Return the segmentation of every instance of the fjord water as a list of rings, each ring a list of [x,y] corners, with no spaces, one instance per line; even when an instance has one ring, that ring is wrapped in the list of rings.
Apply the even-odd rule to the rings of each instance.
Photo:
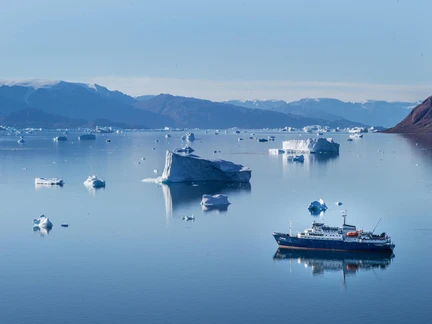
[[[251,186],[200,183],[165,186],[140,181],[155,176],[153,169],[163,171],[165,150],[182,146],[179,133],[171,133],[172,137],[166,140],[163,132],[132,132],[100,136],[94,141],[76,141],[77,134],[71,134],[67,142],[53,143],[54,131],[26,135],[24,145],[17,144],[17,136],[0,134],[1,246],[0,271],[0,323],[243,323],[327,321],[334,323],[363,323],[367,321],[389,323],[428,322],[432,317],[430,292],[432,288],[430,248],[432,196],[432,145],[428,138],[410,138],[394,135],[366,134],[363,139],[347,142],[348,134],[330,134],[341,145],[338,157],[319,155],[307,157],[304,164],[286,162],[286,157],[268,155],[268,148],[281,148],[281,140],[307,138],[306,134],[288,134],[280,132],[256,132],[258,137],[276,135],[276,142],[260,143],[249,139],[246,133],[238,135],[197,131],[193,146],[199,156],[223,158],[252,168]],[[308,228],[315,219],[338,227],[342,222],[341,209],[347,209],[347,222],[370,231],[382,217],[376,231],[389,233],[396,244],[393,258],[378,259],[360,256],[350,259],[345,255],[333,256],[296,253],[291,255],[279,253],[271,232],[289,230],[290,218],[295,232]],[[200,205],[201,195],[206,194],[227,193],[232,204],[224,211],[203,212]],[[323,219],[310,216],[307,211],[308,203],[320,197],[330,206]],[[48,216],[55,225],[49,234],[32,230],[32,220],[41,214]],[[34,177],[61,177],[65,182],[64,187],[34,187]],[[90,174],[96,174],[107,182],[105,190],[89,190],[82,184]],[[195,214],[195,222],[182,221],[182,216]],[[343,207],[336,206],[335,201],[343,201]],[[69,223],[69,228],[60,227],[61,223]]]

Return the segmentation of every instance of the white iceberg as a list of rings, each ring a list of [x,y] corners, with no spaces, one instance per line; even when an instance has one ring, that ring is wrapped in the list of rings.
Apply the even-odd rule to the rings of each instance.
[[[291,162],[298,162],[303,163],[304,161],[304,155],[297,155],[295,156],[289,155],[287,158],[288,161]]]
[[[312,201],[309,206],[308,209],[312,214],[316,215],[322,212],[324,212],[328,209],[323,199],[319,199],[318,201]]]
[[[230,204],[230,203],[227,196],[222,194],[219,194],[215,195],[203,195],[202,198],[201,205],[207,207],[226,206]]]
[[[330,153],[339,154],[339,144],[335,142],[330,138],[311,138],[306,140],[291,140],[283,141],[283,149],[289,152],[296,152],[317,153]]]
[[[105,181],[97,178],[97,176],[93,175],[94,176],[89,176],[87,180],[84,183],[86,186],[96,188],[100,188],[105,187]]]
[[[53,138],[53,141],[57,142],[62,141],[66,141],[67,139],[67,137],[65,136],[57,136]]]
[[[96,136],[93,134],[86,134],[78,136],[78,139],[81,140],[92,140],[96,139]]]
[[[186,133],[188,134],[182,136],[181,139],[182,140],[190,141],[194,141],[195,140],[195,136],[194,133],[188,132],[190,133]]]
[[[35,178],[35,184],[38,185],[56,185],[63,186],[64,182],[62,179],[54,178]]]
[[[34,227],[47,228],[52,228],[53,224],[50,221],[45,215],[42,215],[38,218],[33,220],[33,225]]]
[[[182,148],[173,150],[177,153],[185,153],[189,154],[194,152],[195,150],[189,146],[187,145],[186,145]]]
[[[25,143],[25,141],[22,136],[17,142],[20,144]]]
[[[170,134],[166,134],[165,137],[166,138],[170,138],[172,136]]]
[[[174,182],[207,181],[220,181],[243,182],[249,182],[251,175],[251,170],[244,166],[227,161],[218,159],[205,159],[192,154],[188,155],[181,155],[167,150],[166,155],[165,167],[162,175],[159,181],[167,183]]]

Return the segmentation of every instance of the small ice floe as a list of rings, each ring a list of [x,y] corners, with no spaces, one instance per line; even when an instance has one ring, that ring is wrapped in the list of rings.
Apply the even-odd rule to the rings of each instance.
[[[358,139],[363,138],[363,134],[355,133],[352,134],[351,135],[350,133],[349,138],[354,139]]]
[[[109,143],[112,141],[109,139],[107,139],[106,142]]]
[[[419,166],[418,162],[417,164],[416,162],[416,166]]]
[[[244,138],[240,137],[239,136],[238,141],[243,141],[243,139]]]
[[[172,136],[170,134],[166,134],[165,137],[166,138],[170,138]]]
[[[154,169],[153,171],[156,175],[159,171],[157,169]]]
[[[183,148],[175,149],[174,152],[179,153],[184,153],[189,154],[194,152],[195,150],[189,146],[187,145],[186,144]]]
[[[257,140],[259,141],[257,142],[268,142],[268,139],[263,138],[261,138]]]
[[[342,204],[342,202],[337,202],[335,203],[337,206],[341,206]]]
[[[63,141],[67,141],[67,137],[65,136],[57,136],[53,138],[53,141],[58,142]]]
[[[96,138],[97,137],[93,134],[85,134],[78,136],[78,139],[81,140],[95,140]]]
[[[64,185],[64,181],[62,179],[54,178],[35,178],[35,184],[38,185],[55,185],[62,186]]]
[[[254,139],[254,137],[252,136],[250,136],[249,139]]]
[[[300,155],[292,156],[294,155],[289,155],[287,158],[288,161],[291,162],[298,162],[303,163],[304,161],[304,155]]]
[[[285,152],[284,150],[280,149],[269,149],[269,154],[275,155],[284,154]]]
[[[324,212],[328,209],[323,199],[319,199],[318,201],[312,201],[309,206],[308,208],[309,212],[313,215],[318,215],[322,212]]]
[[[241,131],[237,130],[233,133],[236,134],[240,134],[240,132]]]
[[[22,136],[17,142],[20,144],[26,143],[25,142],[25,141]]]
[[[190,141],[194,141],[195,140],[195,136],[194,133],[188,132],[190,133],[186,133],[188,134],[182,136],[181,139],[182,140]]]
[[[91,176],[89,176],[87,180],[84,183],[86,186],[96,188],[104,188],[106,184],[104,180],[98,179],[97,176],[93,175]]]
[[[49,218],[42,214],[39,218],[33,220],[33,225],[34,227],[47,228],[52,228],[53,224],[50,222]]]
[[[183,215],[182,220],[187,221],[194,221],[195,219],[194,215],[190,215],[192,216],[184,216]]]
[[[352,142],[353,140],[354,139],[348,138],[347,141]]]
[[[65,223],[61,224],[61,227],[69,227],[69,225]]]
[[[222,194],[218,194],[216,195],[203,195],[202,198],[201,205],[205,207],[209,207],[226,206],[230,205],[230,203],[227,196]]]
[[[143,161],[146,159],[143,157],[140,159]]]
[[[274,141],[275,140],[275,136],[268,136],[268,140],[270,141]]]

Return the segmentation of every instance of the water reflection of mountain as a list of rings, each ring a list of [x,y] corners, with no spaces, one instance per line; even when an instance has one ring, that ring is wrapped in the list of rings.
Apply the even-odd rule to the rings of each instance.
[[[251,191],[251,187],[250,183],[226,182],[190,182],[186,183],[180,183],[162,184],[162,189],[165,201],[167,217],[172,217],[173,213],[175,210],[190,204],[199,204],[203,195],[208,194],[212,195],[221,193],[229,195],[230,193],[239,192],[243,192],[247,193]]]
[[[335,272],[342,271],[344,275],[353,274],[361,270],[365,271],[377,269],[386,269],[391,263],[395,255],[391,253],[343,252],[328,251],[302,250],[278,249],[273,258],[275,260],[295,260],[296,262],[312,268],[312,275],[324,274],[326,272]]]
[[[410,146],[413,150],[413,151],[417,152],[421,151],[424,155],[432,159],[432,134],[404,134],[400,136],[405,139],[410,145]]]

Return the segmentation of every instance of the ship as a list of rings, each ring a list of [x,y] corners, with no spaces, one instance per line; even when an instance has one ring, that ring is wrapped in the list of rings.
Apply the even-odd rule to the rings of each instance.
[[[323,223],[314,222],[311,228],[305,230],[294,235],[291,234],[291,225],[289,234],[274,232],[273,235],[280,249],[281,248],[293,249],[312,250],[346,251],[367,252],[386,252],[390,253],[394,250],[395,246],[392,242],[391,237],[385,233],[379,234],[374,234],[374,230],[370,231],[357,230],[356,226],[346,224],[346,213],[343,213],[344,222],[342,227],[334,227],[328,226]]]

